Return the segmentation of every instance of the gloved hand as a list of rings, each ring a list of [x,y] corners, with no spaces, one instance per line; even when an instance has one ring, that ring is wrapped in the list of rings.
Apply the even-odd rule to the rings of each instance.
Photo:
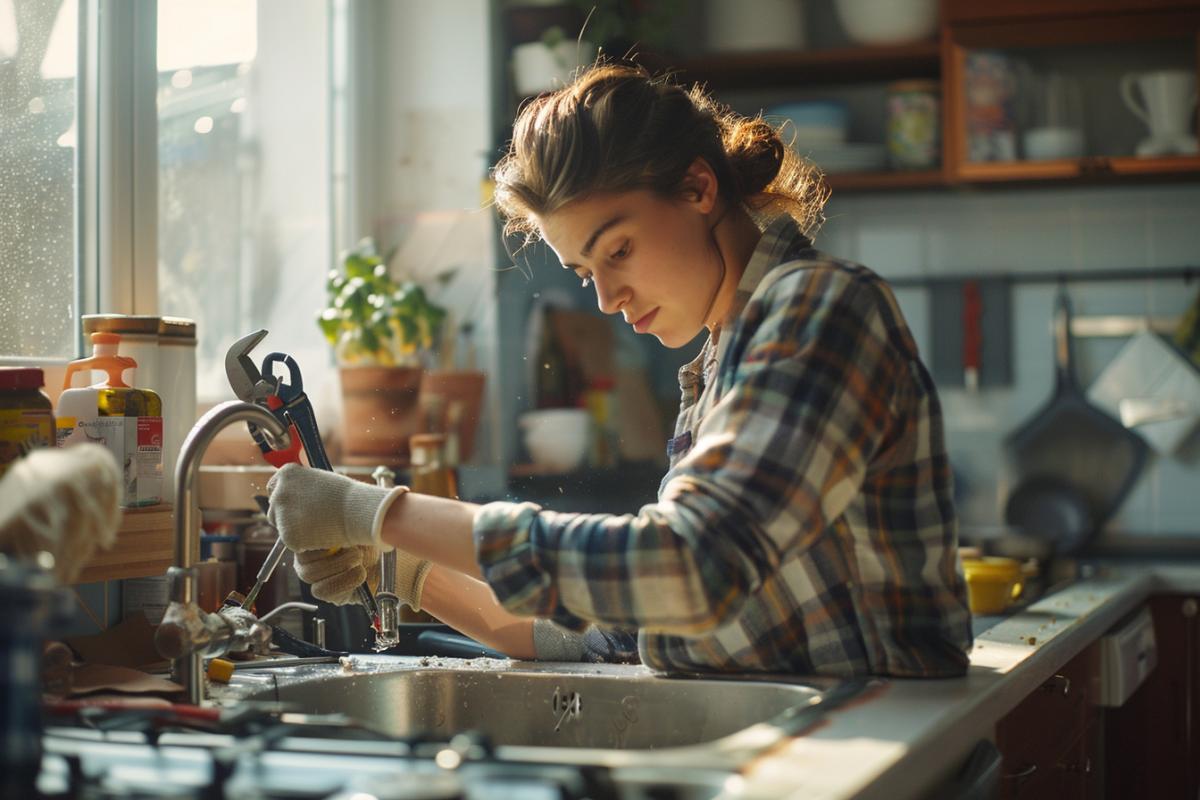
[[[28,558],[41,551],[51,552],[55,559],[55,575],[62,584],[73,583],[97,548],[108,550],[115,541],[121,519],[122,473],[111,452],[100,444],[86,443],[61,449],[51,447],[38,449],[12,463],[0,482],[0,553]]]
[[[380,558],[385,549],[372,546],[356,546],[332,552],[315,550],[302,551],[295,554],[295,568],[299,578],[309,584],[314,597],[338,605],[350,604],[355,601],[354,591],[366,578],[373,592],[378,592],[380,576]],[[396,556],[396,578],[395,595],[404,603],[419,611],[422,588],[433,564],[398,549]]]
[[[273,475],[267,483],[270,505],[268,518],[288,547],[297,553],[309,550],[325,550],[356,545],[378,545],[384,512],[396,498],[408,491],[406,486],[387,489],[360,482],[342,475],[293,463],[285,465]]]
[[[337,474],[289,463],[276,472],[267,483],[270,500],[269,520],[288,547],[296,553],[295,566],[298,576],[311,586],[314,597],[339,605],[354,602],[354,589],[369,577],[374,591],[379,580],[380,532],[383,520],[392,503],[409,491],[405,486],[387,489],[366,484]],[[397,554],[396,594],[401,600],[419,611],[420,595],[431,564],[399,550]]]

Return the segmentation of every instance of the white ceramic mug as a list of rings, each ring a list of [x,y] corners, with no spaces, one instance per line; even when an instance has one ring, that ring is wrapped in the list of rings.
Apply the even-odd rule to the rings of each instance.
[[[1120,89],[1122,98],[1131,111],[1146,123],[1153,138],[1166,138],[1187,135],[1191,113],[1197,98],[1194,72],[1186,70],[1162,70],[1150,72],[1126,74],[1121,80]],[[1144,104],[1139,103],[1134,91],[1135,87],[1141,94]]]

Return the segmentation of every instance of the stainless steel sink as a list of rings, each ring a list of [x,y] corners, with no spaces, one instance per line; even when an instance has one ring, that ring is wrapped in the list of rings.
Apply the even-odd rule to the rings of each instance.
[[[444,740],[467,729],[482,732],[498,747],[537,748],[571,748],[574,758],[581,751],[627,751],[699,748],[708,757],[721,750],[732,754],[768,746],[812,723],[831,706],[860,692],[866,685],[814,679],[773,678],[769,680],[664,678],[641,666],[513,662],[503,660],[372,656],[354,656],[350,670],[335,663],[239,672],[224,694],[229,698],[280,701],[300,711],[316,714],[340,713],[399,738],[421,735]]]

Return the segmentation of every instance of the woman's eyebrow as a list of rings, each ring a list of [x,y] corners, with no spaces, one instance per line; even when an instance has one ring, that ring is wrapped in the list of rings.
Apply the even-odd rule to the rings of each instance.
[[[599,237],[607,230],[623,221],[627,218],[626,214],[622,213],[613,217],[596,228],[587,241],[581,252],[584,257],[589,257],[594,246]],[[580,269],[579,265],[564,262],[563,267],[569,269]]]

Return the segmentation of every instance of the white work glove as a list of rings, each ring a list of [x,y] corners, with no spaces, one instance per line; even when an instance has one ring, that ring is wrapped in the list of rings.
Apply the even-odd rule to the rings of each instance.
[[[298,576],[311,586],[314,597],[339,605],[354,602],[354,590],[370,575],[373,584],[378,584],[380,556],[386,546],[380,544],[382,524],[390,505],[409,490],[403,486],[387,489],[370,485],[333,473],[289,463],[275,473],[267,483],[270,500],[269,520],[287,546],[296,553],[295,566]],[[396,593],[400,600],[419,610],[420,594],[431,564],[402,551],[397,552]]]
[[[86,443],[62,449],[52,448],[36,449],[12,463],[0,482],[0,553],[28,558],[41,551],[51,552],[55,559],[55,575],[62,584],[73,583],[97,548],[108,550],[114,542],[121,521],[122,473],[111,452],[101,445]]]
[[[380,561],[383,552],[393,549],[370,546],[355,546],[334,552],[313,550],[295,553],[295,568],[299,578],[309,584],[314,597],[339,606],[356,602],[355,590],[366,579],[373,593],[379,591]],[[415,611],[421,611],[420,600],[424,583],[432,566],[431,562],[420,559],[402,550],[396,550],[396,579],[395,594],[400,601],[409,605]]]

